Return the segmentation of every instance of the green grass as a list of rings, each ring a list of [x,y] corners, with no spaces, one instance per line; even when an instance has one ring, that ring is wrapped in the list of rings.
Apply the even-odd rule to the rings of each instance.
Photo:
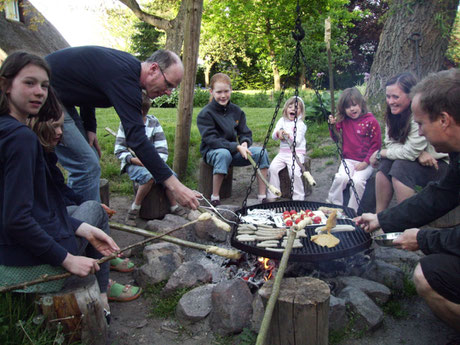
[[[177,305],[179,301],[185,293],[191,290],[193,288],[184,288],[175,290],[171,295],[165,296],[162,295],[162,291],[167,282],[168,281],[164,281],[159,283],[147,286],[143,295],[150,300],[152,308],[151,307],[150,316],[155,317],[165,318],[174,316]]]
[[[111,193],[127,195],[132,195],[132,183],[126,174],[120,175],[120,164],[113,152],[114,148],[115,138],[106,131],[104,127],[108,127],[117,132],[120,120],[113,108],[107,109],[97,109],[96,113],[98,124],[98,139],[102,151],[101,166],[102,170],[101,177],[110,180]],[[243,108],[246,114],[248,126],[253,134],[253,141],[258,145],[262,145],[267,135],[271,136],[268,130],[274,115],[274,108]],[[187,170],[187,176],[182,182],[191,189],[197,189],[197,175],[198,163],[201,156],[199,152],[201,137],[196,125],[196,117],[202,108],[194,108],[193,113]],[[335,145],[319,147],[329,136],[327,123],[313,123],[307,123],[308,128],[306,137],[308,149],[313,149],[311,158],[332,156],[336,153]],[[177,108],[152,108],[149,113],[155,115],[159,120],[163,128],[168,142],[169,154],[167,163],[172,169],[174,153],[174,145],[176,128]],[[267,143],[267,150],[271,160],[276,154],[279,143],[270,138]],[[273,124],[281,117],[280,110]]]

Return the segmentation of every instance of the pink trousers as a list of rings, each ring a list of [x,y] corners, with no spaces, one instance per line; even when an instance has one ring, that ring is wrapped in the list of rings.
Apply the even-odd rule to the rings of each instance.
[[[269,171],[269,178],[270,184],[279,190],[280,188],[280,184],[279,173],[283,168],[288,167],[289,176],[292,178],[292,153],[286,153],[282,152],[277,154],[270,164]],[[293,200],[304,200],[305,196],[304,187],[301,174],[301,170],[298,164],[296,162],[294,173],[294,181]],[[273,199],[278,197],[272,193],[268,190],[267,194],[267,198]],[[303,154],[296,153],[303,165],[305,157]]]
[[[328,202],[338,205],[343,205],[343,191],[349,181],[348,175],[346,174],[345,169],[342,162],[336,174],[328,194]],[[373,169],[370,165],[365,169],[360,171],[355,171],[355,166],[361,162],[349,159],[345,159],[345,163],[349,169],[353,182],[359,198],[361,198],[364,192],[365,186],[368,178],[372,175]],[[350,189],[350,199],[347,207],[353,208],[357,212],[358,206],[354,193]]]

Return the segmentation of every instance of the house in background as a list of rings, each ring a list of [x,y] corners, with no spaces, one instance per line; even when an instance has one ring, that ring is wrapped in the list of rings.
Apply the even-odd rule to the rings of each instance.
[[[42,56],[46,55],[57,50],[71,46],[69,44],[51,23],[27,0],[2,0],[0,4],[0,63],[4,60],[9,53],[18,50],[24,50]]]

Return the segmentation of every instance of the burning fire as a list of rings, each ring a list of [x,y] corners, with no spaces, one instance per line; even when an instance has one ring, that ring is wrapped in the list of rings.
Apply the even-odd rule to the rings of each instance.
[[[258,260],[258,262],[260,262],[264,270],[265,270],[264,275],[264,280],[267,281],[272,277],[272,273],[275,267],[275,265],[269,258],[259,257]]]

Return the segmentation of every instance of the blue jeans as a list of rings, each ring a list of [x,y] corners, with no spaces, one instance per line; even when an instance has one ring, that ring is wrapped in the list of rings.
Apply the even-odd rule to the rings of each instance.
[[[248,160],[244,159],[240,153],[238,152],[232,155],[230,151],[226,149],[220,148],[213,150],[209,150],[206,155],[206,161],[208,164],[213,166],[213,174],[227,174],[230,165],[237,166],[246,166],[251,164]],[[250,147],[249,149],[252,154],[252,157],[257,164],[259,159],[262,148],[258,147]],[[265,150],[260,162],[259,169],[269,168],[269,161],[267,151]]]
[[[68,206],[67,211],[72,217],[94,226],[102,230],[107,234],[110,235],[110,228],[108,224],[108,218],[107,214],[99,202],[91,200],[85,202],[78,206]],[[76,237],[79,248],[79,255],[83,255],[92,258],[99,259],[104,256],[98,251],[84,238],[77,236]],[[101,292],[103,293],[107,291],[110,267],[108,262],[100,264],[100,269],[95,275]]]
[[[61,142],[56,148],[56,152],[60,164],[69,172],[68,181],[68,185],[78,194],[82,196],[87,200],[93,200],[100,201],[100,194],[99,189],[101,168],[100,167],[98,154],[95,149],[89,146],[83,126],[82,121],[76,109],[73,107],[64,110],[65,114],[65,118],[63,128],[63,136]]]
[[[146,184],[149,180],[153,180],[155,184],[156,182],[152,175],[151,174],[145,167],[132,164],[128,164],[126,167],[126,172],[131,180],[139,184],[140,185]],[[177,177],[176,173],[170,169],[173,174],[173,175]]]

